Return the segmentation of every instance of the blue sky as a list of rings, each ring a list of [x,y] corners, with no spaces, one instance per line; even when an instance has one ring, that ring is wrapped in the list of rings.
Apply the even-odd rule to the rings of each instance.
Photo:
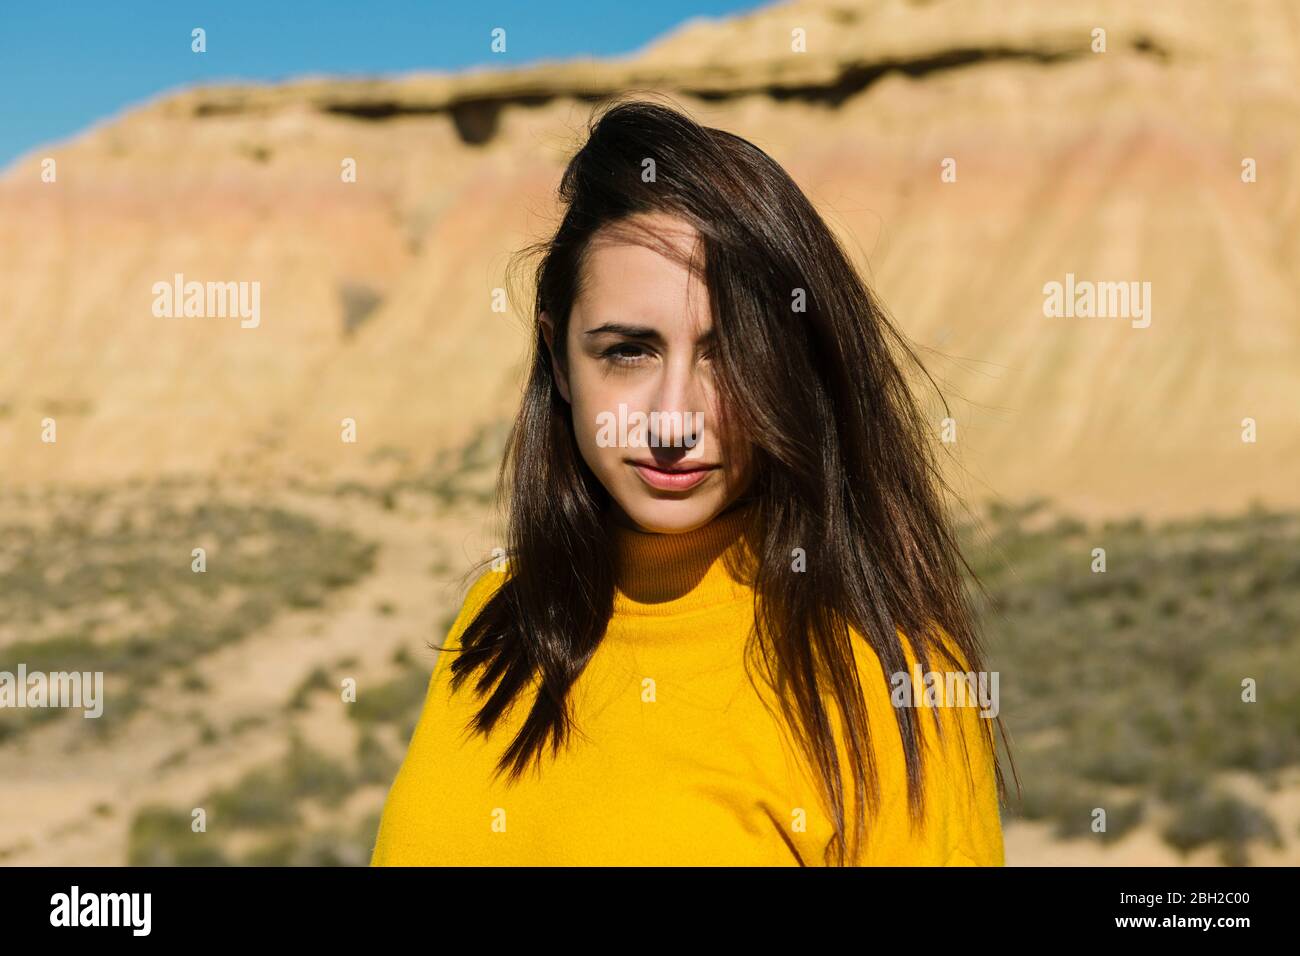
[[[285,79],[306,74],[375,75],[422,70],[452,70],[485,65],[504,67],[581,55],[615,55],[632,51],[693,16],[718,17],[771,4],[762,0],[653,0],[584,0],[451,3],[440,0],[317,0],[208,0],[78,0],[46,3],[0,0],[0,168],[40,145],[67,138],[94,123],[167,90],[208,82]],[[507,30],[507,53],[490,53],[490,31],[499,25]],[[207,53],[190,52],[192,28],[207,30]]]

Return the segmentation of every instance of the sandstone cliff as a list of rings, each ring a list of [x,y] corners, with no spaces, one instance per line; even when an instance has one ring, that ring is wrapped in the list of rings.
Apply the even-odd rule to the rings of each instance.
[[[510,254],[553,224],[553,187],[596,98],[634,88],[667,92],[704,122],[747,136],[784,164],[838,231],[901,326],[924,347],[957,422],[958,487],[973,497],[1046,494],[1089,512],[1181,511],[1300,499],[1300,277],[1300,9],[1285,0],[1165,4],[886,0],[852,3],[807,0],[724,21],[695,21],[627,58],[370,81],[310,79],[279,85],[201,88],[170,93],[14,163],[0,179],[0,455],[8,481],[95,481],[171,472],[373,477],[419,463],[513,410],[526,348],[526,300],[504,315],[490,308]],[[1134,329],[1127,320],[1043,317],[1043,285],[1070,274],[1081,280],[1151,282],[1151,326]],[[237,319],[155,317],[153,283],[185,279],[261,282],[260,326],[242,329]],[[340,419],[358,421],[358,444],[339,441]],[[57,420],[57,444],[39,441],[43,417]],[[1242,419],[1257,420],[1258,442],[1241,441]],[[958,181],[941,183],[940,163],[955,158]],[[806,31],[807,53],[790,52],[793,29]],[[57,160],[57,182],[41,182],[44,158]],[[357,183],[341,182],[341,163],[356,160]],[[1244,159],[1256,161],[1258,182],[1242,182]],[[1095,29],[1106,30],[1106,53],[1092,50]]]

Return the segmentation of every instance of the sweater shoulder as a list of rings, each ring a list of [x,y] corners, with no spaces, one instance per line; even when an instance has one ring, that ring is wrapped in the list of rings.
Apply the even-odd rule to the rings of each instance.
[[[991,719],[998,711],[996,673],[971,671],[968,657],[949,632],[936,626],[929,634],[913,636],[897,631],[907,669],[888,673],[871,645],[855,630],[852,635],[870,722],[872,743],[883,776],[885,820],[864,860],[874,864],[920,863],[924,865],[960,865],[964,860],[980,865],[1004,865],[995,737]],[[923,773],[927,810],[923,832],[910,835],[907,808],[908,787],[898,708],[914,709],[925,761]],[[916,650],[923,644],[928,650],[928,667],[921,671]]]
[[[462,636],[472,622],[505,582],[508,574],[503,570],[497,570],[490,567],[479,574],[467,591],[460,608],[446,636],[445,646],[459,646]]]

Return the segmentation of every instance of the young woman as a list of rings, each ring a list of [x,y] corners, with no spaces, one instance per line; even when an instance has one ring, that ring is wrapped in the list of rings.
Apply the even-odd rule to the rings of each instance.
[[[893,349],[915,361],[810,203],[779,165],[753,144],[657,103],[631,100],[606,107],[562,177],[564,216],[553,237],[536,247],[535,356],[498,485],[509,521],[506,558],[477,576],[438,657],[418,724],[384,808],[372,865],[1002,865],[1000,798],[1005,792],[987,708],[921,676],[982,673],[982,654],[961,574],[964,563],[942,504],[930,423],[918,412]]]

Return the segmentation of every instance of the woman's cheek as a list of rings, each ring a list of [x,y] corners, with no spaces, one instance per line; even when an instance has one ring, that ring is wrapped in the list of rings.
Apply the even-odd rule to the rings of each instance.
[[[601,414],[607,412],[616,412],[617,403],[609,407],[603,398],[593,396],[591,388],[575,395],[574,412],[574,425],[581,451],[588,466],[604,484],[617,477],[617,464],[621,459],[621,450],[614,445],[604,446],[599,439],[601,431]]]

